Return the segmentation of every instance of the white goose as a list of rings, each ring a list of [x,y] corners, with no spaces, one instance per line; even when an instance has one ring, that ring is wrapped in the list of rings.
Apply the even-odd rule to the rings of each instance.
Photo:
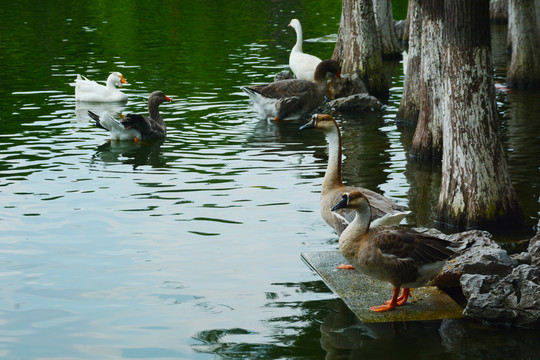
[[[292,19],[288,26],[292,27],[296,31],[297,39],[296,43],[292,49],[289,58],[289,66],[299,80],[304,80],[313,81],[316,67],[322,60],[315,56],[303,53],[302,48],[303,37],[302,32],[302,27],[298,19]]]
[[[105,86],[78,74],[75,82],[70,84],[70,85],[75,87],[75,95],[76,101],[93,102],[118,102],[127,101],[127,95],[116,88],[116,85],[120,87],[124,84],[128,83],[122,74],[118,72],[114,72],[109,75]]]

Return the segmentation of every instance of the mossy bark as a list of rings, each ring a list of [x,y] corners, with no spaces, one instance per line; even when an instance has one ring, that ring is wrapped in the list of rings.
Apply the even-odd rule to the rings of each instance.
[[[342,73],[347,74],[358,73],[360,77],[366,85],[370,94],[379,95],[385,95],[389,93],[389,81],[384,73],[380,42],[376,28],[375,18],[373,8],[373,4],[371,0],[343,0],[342,7],[342,12],[337,41],[332,58],[340,63],[342,69]]]
[[[443,94],[443,148],[441,192],[438,203],[438,219],[459,228],[469,228],[480,227],[489,229],[521,226],[523,222],[523,214],[509,176],[508,167],[498,129],[489,28],[489,0],[450,0],[445,2],[442,59],[444,77]]]
[[[403,92],[399,109],[396,118],[415,123],[418,119],[420,103],[421,56],[422,15],[418,0],[409,0],[408,8],[409,30],[409,35],[408,39],[409,43]]]
[[[507,86],[513,88],[540,88],[540,32],[538,27],[535,0],[509,0],[509,7],[508,11],[509,17],[509,32],[508,37],[511,50],[511,57],[509,69],[507,75]]]
[[[422,15],[421,58],[421,69],[418,123],[412,143],[411,154],[415,159],[425,161],[440,161],[442,154],[442,98],[444,94],[442,90],[442,79],[441,56],[443,29],[444,9],[438,0],[423,0],[419,2]]]

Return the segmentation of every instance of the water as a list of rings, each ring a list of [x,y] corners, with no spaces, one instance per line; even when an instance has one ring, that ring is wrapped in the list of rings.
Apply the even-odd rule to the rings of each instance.
[[[474,324],[439,322],[385,325],[375,328],[359,324],[327,288],[300,260],[300,252],[335,248],[337,238],[319,215],[319,190],[326,163],[326,145],[322,134],[298,131],[299,124],[276,124],[258,120],[240,86],[270,81],[275,73],[287,68],[288,52],[296,38],[287,25],[292,17],[300,18],[304,27],[304,50],[325,59],[331,55],[341,11],[339,2],[191,1],[140,2],[125,0],[110,4],[90,2],[53,3],[30,0],[4,4],[0,33],[0,227],[1,235],[0,358],[12,359],[168,358],[172,359],[269,358],[319,359],[352,356],[391,358],[405,347],[413,358],[454,357],[476,350],[496,357],[506,352],[517,353],[513,341],[533,339],[538,333],[478,329]],[[349,183],[374,189],[413,209],[409,225],[431,225],[438,184],[437,172],[406,162],[411,129],[394,121],[402,84],[401,65],[390,68],[396,76],[387,111],[339,118],[344,131],[344,177]],[[497,93],[512,175],[529,224],[536,224],[539,212],[539,140],[537,93]],[[87,108],[114,113],[146,112],[146,97],[158,88],[174,100],[160,107],[168,127],[168,138],[159,144],[111,143],[103,130],[93,127],[85,115]],[[105,80],[111,71],[121,71],[129,82],[127,104],[97,105],[76,104],[71,83],[78,72],[95,80]],[[465,333],[492,350],[470,342],[448,343],[446,328],[465,327]]]

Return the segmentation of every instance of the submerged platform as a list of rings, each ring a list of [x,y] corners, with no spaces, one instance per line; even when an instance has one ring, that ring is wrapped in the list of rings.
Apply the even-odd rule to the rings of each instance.
[[[411,321],[446,319],[463,318],[461,307],[444,292],[436,287],[428,286],[416,289],[411,289],[412,296],[406,304],[390,311],[379,313],[372,312],[368,307],[380,305],[392,297],[393,289],[391,284],[373,279],[354,270],[346,270],[336,269],[337,265],[348,263],[338,250],[334,251],[308,252],[301,254],[302,259],[316,272],[320,275],[323,280],[332,291],[337,294],[362,322],[369,323],[378,322]]]

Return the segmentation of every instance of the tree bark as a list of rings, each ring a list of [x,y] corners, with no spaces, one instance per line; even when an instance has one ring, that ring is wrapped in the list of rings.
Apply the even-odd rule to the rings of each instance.
[[[507,86],[513,88],[540,88],[540,34],[538,30],[535,4],[535,0],[510,0],[508,12],[509,18],[509,44],[511,47],[511,59],[509,69],[507,75]]]
[[[409,0],[408,7],[409,29],[409,43],[403,92],[400,105],[396,117],[406,121],[416,122],[418,119],[420,103],[420,90],[421,68],[421,51],[422,15],[418,0]]]
[[[375,19],[372,0],[343,0],[341,17],[338,37],[332,58],[340,63],[342,69],[342,73],[349,74],[357,73],[366,85],[370,94],[385,95],[389,93],[389,81],[384,73],[380,42],[376,29]]]
[[[441,63],[442,38],[443,34],[442,30],[444,15],[444,9],[439,0],[421,0],[419,3],[422,15],[421,77],[420,82],[419,110],[417,127],[413,139],[410,154],[416,159],[426,161],[440,160],[442,156],[442,103],[441,99],[443,95],[442,82],[443,77]]]
[[[491,52],[489,22],[489,0],[446,0],[445,7],[442,60],[443,64],[444,82],[443,154],[441,191],[438,203],[438,220],[460,228],[480,227],[490,229],[499,229],[508,226],[521,226],[524,222],[523,215],[508,173],[508,167],[498,129]]]
[[[490,0],[490,7],[489,9],[491,22],[498,23],[507,23],[508,19],[508,0]]]
[[[402,58],[401,51],[401,47],[396,35],[393,21],[393,17],[391,0],[373,0],[374,11],[377,28],[381,45],[381,52],[383,60],[399,60]]]

